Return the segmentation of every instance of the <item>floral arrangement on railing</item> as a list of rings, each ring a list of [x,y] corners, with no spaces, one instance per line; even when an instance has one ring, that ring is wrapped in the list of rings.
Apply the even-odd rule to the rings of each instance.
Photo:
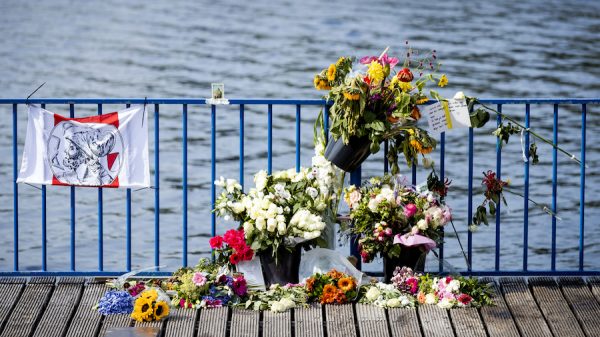
[[[369,56],[361,58],[355,68],[353,57],[342,57],[314,77],[315,89],[329,91],[325,98],[333,103],[329,110],[330,126],[330,134],[336,142],[341,138],[344,144],[349,145],[353,139],[368,139],[365,143],[369,148],[370,153],[377,153],[383,140],[390,140],[388,156],[394,174],[399,172],[398,162],[398,154],[403,152],[409,165],[418,160],[418,155],[431,152],[436,147],[436,141],[430,137],[427,131],[415,126],[421,115],[418,105],[427,102],[430,98],[442,99],[435,90],[424,91],[428,83],[436,83],[440,87],[446,86],[448,82],[446,74],[438,74],[440,63],[433,64],[437,58],[435,50],[416,59],[416,55],[412,48],[408,48],[406,58],[400,68],[398,58],[389,56],[386,49],[380,56]],[[350,166],[349,171],[355,166]]]
[[[222,178],[214,183],[224,189],[215,202],[215,213],[227,219],[232,218],[241,224],[245,237],[245,241],[253,251],[259,254],[266,251],[276,257],[281,248],[295,247],[297,244],[310,245],[326,244],[323,234],[327,226],[335,221],[339,190],[343,177],[337,169],[323,157],[324,146],[318,144],[315,150],[316,154],[312,159],[312,167],[302,168],[297,172],[293,169],[273,172],[270,176],[266,171],[259,171],[254,177],[255,186],[246,193],[242,191],[241,185],[235,180]]]
[[[357,235],[359,249],[363,262],[370,262],[378,255],[394,258],[399,257],[403,247],[422,246],[428,250],[434,248],[441,235],[443,228],[452,218],[452,213],[449,207],[443,204],[437,195],[430,191],[418,192],[413,187],[403,183],[398,176],[385,175],[381,177],[374,177],[360,187],[352,185],[345,189],[344,199],[350,208],[350,224],[345,227],[344,232],[348,235]]]

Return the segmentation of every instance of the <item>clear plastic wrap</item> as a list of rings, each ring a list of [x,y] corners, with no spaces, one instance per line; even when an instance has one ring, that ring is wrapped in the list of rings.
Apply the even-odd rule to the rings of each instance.
[[[358,284],[362,284],[363,273],[357,269],[349,262],[345,256],[338,252],[333,250],[321,248],[317,248],[306,252],[302,257],[299,270],[299,278],[302,282],[315,273],[326,273],[332,269],[335,269],[356,278]]]

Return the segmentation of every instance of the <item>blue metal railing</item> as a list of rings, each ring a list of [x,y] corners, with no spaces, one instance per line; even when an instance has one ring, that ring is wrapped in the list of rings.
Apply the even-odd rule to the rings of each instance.
[[[101,116],[105,104],[146,104],[154,107],[154,255],[155,271],[146,273],[152,275],[168,275],[170,271],[159,271],[160,234],[160,156],[159,117],[160,105],[180,105],[182,110],[182,255],[181,262],[185,267],[188,263],[188,105],[206,105],[205,99],[129,99],[125,98],[95,99],[0,99],[0,107],[12,105],[13,230],[13,270],[0,270],[1,275],[113,275],[131,270],[131,239],[131,189],[126,190],[126,270],[106,270],[104,263],[103,189],[98,187],[98,266],[97,270],[80,271],[76,269],[75,231],[76,227],[76,188],[70,186],[70,270],[49,271],[47,265],[47,236],[46,187],[42,185],[41,234],[42,262],[40,271],[24,271],[19,268],[19,190],[16,181],[18,170],[17,114],[19,105],[38,104],[68,105],[70,117],[75,117],[75,105],[97,105],[97,113]],[[592,99],[481,99],[482,103],[495,105],[500,113],[504,105],[525,105],[525,126],[529,128],[531,105],[553,105],[553,142],[558,145],[558,105],[581,106],[580,192],[579,219],[578,270],[556,270],[557,243],[556,218],[552,218],[551,269],[531,271],[528,267],[529,244],[529,162],[524,162],[524,197],[522,270],[501,270],[500,265],[500,247],[501,237],[500,204],[495,219],[495,233],[494,266],[493,270],[476,270],[472,269],[473,251],[473,238],[471,233],[467,233],[467,269],[463,273],[475,275],[565,275],[600,275],[600,270],[584,269],[585,206],[586,114],[588,105],[600,105],[600,98]],[[297,171],[301,164],[301,118],[302,106],[324,107],[326,130],[328,126],[328,103],[323,100],[245,99],[231,99],[229,104],[239,106],[239,181],[244,186],[244,169],[245,111],[247,106],[267,105],[267,171],[271,174],[273,166],[273,106],[286,106],[295,107],[295,162]],[[474,130],[468,129],[468,189],[467,220],[472,219],[474,148]],[[217,152],[216,121],[218,106],[212,105],[210,109],[211,143],[211,182],[216,180],[216,156]],[[552,211],[557,212],[558,161],[557,149],[552,149]],[[443,132],[440,137],[440,179],[445,180],[446,136]],[[500,179],[502,164],[501,145],[499,139],[496,144],[496,171]],[[361,169],[359,168],[350,176],[350,182],[356,184],[361,183]],[[444,245],[439,248],[439,271],[443,271]],[[216,223],[215,214],[211,212],[211,235],[216,235]],[[215,185],[211,184],[210,192],[212,206],[216,199]],[[414,165],[411,171],[413,185],[417,183],[417,169]],[[524,134],[525,149],[529,149],[529,133]],[[359,256],[355,245],[350,245],[351,255]],[[388,163],[384,156],[383,172],[388,172]],[[383,148],[386,153],[389,146],[386,141]],[[496,123],[502,122],[499,116]]]

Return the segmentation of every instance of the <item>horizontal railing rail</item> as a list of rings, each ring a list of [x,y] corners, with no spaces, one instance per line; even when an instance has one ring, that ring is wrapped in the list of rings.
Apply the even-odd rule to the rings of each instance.
[[[181,176],[182,218],[181,237],[181,265],[188,266],[188,105],[207,105],[207,99],[179,98],[80,98],[51,98],[11,99],[0,99],[0,109],[12,106],[12,156],[13,242],[12,270],[0,270],[0,275],[18,276],[49,275],[85,275],[94,276],[113,275],[131,271],[132,267],[131,199],[131,189],[126,189],[125,235],[126,239],[125,258],[125,270],[116,269],[106,270],[104,265],[103,188],[98,188],[97,210],[98,214],[97,252],[98,266],[96,270],[77,270],[76,265],[76,187],[70,187],[69,205],[70,215],[69,270],[49,270],[47,263],[47,204],[46,186],[41,186],[41,270],[23,270],[19,258],[19,188],[17,184],[19,149],[17,133],[18,107],[26,104],[55,105],[68,105],[70,117],[75,117],[76,105],[97,105],[97,115],[103,114],[103,105],[116,104],[121,105],[146,104],[153,109],[154,135],[154,260],[155,270],[140,273],[144,275],[168,275],[172,270],[160,270],[160,230],[161,226],[160,209],[160,105],[181,105],[181,153],[182,159]],[[530,127],[531,105],[544,105],[553,107],[553,143],[558,144],[558,118],[559,106],[574,106],[579,108],[581,113],[580,185],[578,263],[578,268],[570,270],[560,270],[556,268],[557,248],[556,217],[551,218],[551,266],[549,270],[529,270],[529,161],[523,163],[524,187],[522,269],[500,269],[501,220],[499,208],[495,219],[494,266],[493,270],[476,270],[472,268],[473,254],[473,238],[471,232],[467,233],[466,255],[468,268],[459,271],[465,274],[484,276],[505,275],[600,275],[600,269],[584,269],[585,232],[586,126],[587,105],[600,105],[600,98],[540,98],[528,99],[493,98],[478,100],[484,104],[493,105],[500,112],[504,106],[524,105],[524,127]],[[295,109],[295,168],[300,169],[301,139],[301,119],[303,106],[313,106],[322,107],[327,117],[329,102],[319,99],[229,99],[229,106],[237,106],[239,111],[239,180],[244,187],[244,169],[245,111],[248,106],[266,106],[267,130],[267,172],[271,173],[273,166],[273,106],[289,106]],[[471,219],[473,214],[474,129],[468,128],[467,219]],[[216,181],[217,146],[216,117],[221,105],[210,105],[210,171],[211,181]],[[558,161],[557,148],[552,148],[552,199],[551,212],[557,212]],[[445,179],[446,151],[446,136],[444,132],[440,136],[439,172],[441,180]],[[501,145],[498,140],[496,147],[496,172],[500,179],[502,171],[502,160]],[[444,267],[444,245],[439,246],[439,272],[448,272]],[[361,184],[361,169],[358,168],[350,177],[350,183]],[[211,235],[215,235],[217,230],[215,214],[211,212]],[[210,192],[211,206],[216,202],[216,187],[211,183]],[[417,184],[417,169],[414,165],[411,170],[412,184]],[[529,133],[524,133],[524,148],[529,148]],[[355,244],[351,244],[351,254],[360,258]],[[384,158],[383,171],[388,172],[388,163]],[[1,226],[8,226],[4,218]],[[497,124],[502,119],[498,115]],[[384,148],[387,152],[387,143]]]

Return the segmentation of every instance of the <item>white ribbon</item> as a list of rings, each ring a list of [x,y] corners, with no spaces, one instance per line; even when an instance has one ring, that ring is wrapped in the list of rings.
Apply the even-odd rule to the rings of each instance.
[[[526,130],[529,131],[528,127],[527,129],[523,129],[521,130],[521,134],[520,138],[522,150],[522,157],[524,162],[528,162],[528,156],[527,156],[525,151],[526,151],[523,137]],[[528,149],[527,150],[528,152]]]

